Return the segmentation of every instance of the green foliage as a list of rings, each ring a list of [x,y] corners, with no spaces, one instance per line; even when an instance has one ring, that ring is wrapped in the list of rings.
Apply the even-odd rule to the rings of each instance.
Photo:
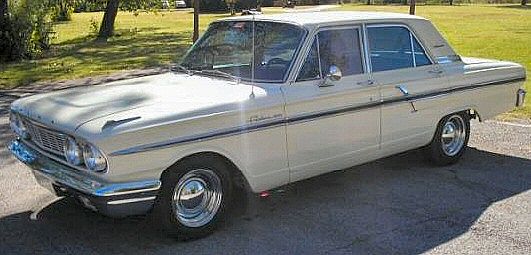
[[[156,8],[160,8],[162,0],[120,0],[120,10],[127,11],[150,10]],[[88,12],[105,11],[106,6],[107,2],[106,0],[75,0],[72,6],[73,6],[74,12]],[[65,1],[63,0],[53,0],[56,1]]]
[[[49,0],[48,4],[50,7],[53,22],[54,21],[67,21],[71,20],[71,16],[73,12],[74,0]]]
[[[212,12],[227,11],[228,9],[226,2],[222,0],[200,0],[199,8],[201,12]]]
[[[89,12],[104,11],[105,7],[106,1],[98,0],[75,0],[73,7],[74,7],[74,12]]]
[[[49,9],[45,1],[26,0],[10,1],[8,15],[0,19],[0,62],[6,62],[26,58],[33,58],[41,54],[50,47],[50,42],[52,34],[52,26],[49,14]]]
[[[99,32],[99,24],[97,20],[92,17],[90,20],[90,33],[94,35],[97,35]]]
[[[160,4],[161,0],[120,0],[120,10],[129,11],[136,11],[140,9],[145,10],[150,10],[156,7]]]
[[[516,3],[520,3],[522,0],[452,0],[454,1],[448,0],[416,0],[416,5],[449,5],[451,1],[453,5],[466,4],[499,4]],[[409,4],[409,0],[371,0],[371,4],[377,5],[388,4]],[[347,2],[353,3],[366,4],[368,0],[353,0],[349,1],[345,0],[342,2],[349,3]],[[307,2],[315,2],[318,0],[301,0]]]

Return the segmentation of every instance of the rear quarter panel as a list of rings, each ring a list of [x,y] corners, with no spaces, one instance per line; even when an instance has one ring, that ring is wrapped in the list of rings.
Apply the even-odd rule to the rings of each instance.
[[[469,108],[474,109],[478,114],[481,121],[492,118],[499,114],[509,111],[515,107],[517,90],[523,86],[524,80],[526,75],[525,70],[521,65],[509,62],[492,60],[469,58],[463,58],[463,61],[456,62],[442,65],[448,78],[449,88],[473,87],[470,89],[458,92],[444,100],[445,112],[454,112],[458,110]]]

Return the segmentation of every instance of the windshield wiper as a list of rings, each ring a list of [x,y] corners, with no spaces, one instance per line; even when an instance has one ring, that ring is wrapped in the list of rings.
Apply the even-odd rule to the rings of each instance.
[[[231,74],[219,70],[211,69],[207,69],[205,70],[194,71],[201,74],[204,74],[218,77],[227,78],[232,80],[236,82],[239,82],[240,80],[239,78]]]
[[[202,69],[205,67],[201,66],[194,66],[190,67],[190,69],[184,66],[179,64],[180,65],[176,65],[172,66],[171,70],[174,71],[182,72],[186,73],[190,75],[199,74],[203,74],[211,76],[226,78],[230,79],[236,82],[240,82],[240,78],[230,74],[229,73],[214,69]]]
[[[190,73],[194,70],[190,70],[184,66],[179,64],[171,66],[171,70],[177,72],[181,72],[189,74],[192,74]]]

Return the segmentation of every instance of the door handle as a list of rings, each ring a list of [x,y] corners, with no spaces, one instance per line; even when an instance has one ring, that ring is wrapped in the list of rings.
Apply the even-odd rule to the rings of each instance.
[[[404,85],[398,85],[394,87],[399,90],[404,96],[408,96],[409,94],[408,90],[407,89]]]
[[[399,90],[403,95],[404,96],[409,96],[409,93],[407,89],[404,85],[398,85],[394,87]],[[413,102],[414,101],[409,101],[410,107],[411,105],[412,111],[410,112],[414,113],[418,111],[415,106]]]
[[[372,80],[365,80],[367,81],[363,81],[357,82],[357,85],[366,86],[373,85],[374,83],[374,81]]]

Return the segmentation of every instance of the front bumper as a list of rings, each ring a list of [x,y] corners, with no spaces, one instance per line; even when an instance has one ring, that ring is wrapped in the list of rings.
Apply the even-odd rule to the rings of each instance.
[[[109,183],[86,174],[79,170],[66,166],[47,157],[37,148],[18,139],[10,142],[8,147],[14,156],[31,168],[36,179],[40,185],[61,196],[68,195],[76,197],[86,207],[93,210],[112,217],[122,217],[132,215],[145,214],[152,208],[161,184],[160,180],[150,180],[130,182],[114,183]]]

